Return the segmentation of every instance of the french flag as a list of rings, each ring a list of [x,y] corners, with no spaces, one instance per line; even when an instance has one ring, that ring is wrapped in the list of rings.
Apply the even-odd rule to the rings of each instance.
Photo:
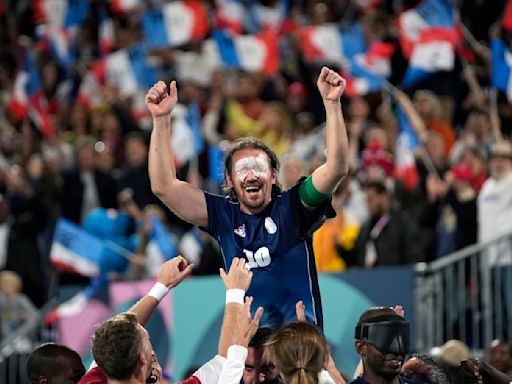
[[[53,127],[50,119],[48,102],[43,92],[39,75],[31,52],[27,51],[25,53],[23,66],[19,71],[14,82],[13,87],[12,95],[8,105],[8,110],[15,116],[21,119],[30,117],[44,136],[47,137],[53,132]]]
[[[491,81],[492,86],[493,86],[506,94],[509,101],[512,101],[512,78],[511,74],[512,58],[512,54],[504,42],[498,39],[491,39],[491,45],[492,59],[491,63],[492,67]]]
[[[403,182],[406,188],[409,190],[413,189],[418,184],[419,178],[416,166],[414,152],[419,146],[419,142],[416,134],[407,117],[401,108],[397,105],[396,113],[398,121],[399,129],[396,142],[395,157],[395,177]]]
[[[249,11],[250,19],[252,23],[252,27],[251,31],[256,32],[266,32],[270,31],[275,32],[279,32],[289,13],[290,7],[289,1],[285,0],[278,0],[274,6],[265,6],[256,0],[252,0],[249,7]]]
[[[44,41],[48,43],[50,51],[58,59],[60,63],[67,67],[73,63],[75,59],[73,49],[77,34],[83,23],[89,9],[89,0],[64,2],[56,1],[43,0],[36,2],[35,15],[36,20],[44,22],[37,27],[38,36]]]
[[[71,272],[91,277],[100,275],[100,258],[105,249],[105,245],[103,241],[88,233],[83,229],[70,221],[63,219],[59,219],[56,226],[50,253],[50,260],[58,269]]]
[[[114,12],[120,14],[128,13],[136,10],[143,7],[146,3],[142,0],[111,0],[110,5],[110,9]]]
[[[380,91],[384,84],[386,79],[391,75],[391,66],[390,59],[395,50],[392,44],[377,41],[372,43],[366,52],[361,54],[356,55],[349,61],[345,75],[347,82],[346,92],[348,96],[363,95],[374,92]]]
[[[215,27],[219,29],[227,29],[233,33],[238,34],[242,33],[244,24],[244,20],[246,19],[246,10],[241,0],[217,0],[215,10]]]
[[[216,30],[213,35],[217,45],[221,59],[225,65],[250,71],[261,71],[268,74],[275,74],[279,68],[279,55],[276,36],[270,33],[266,33],[253,35],[231,35],[228,31]]]
[[[133,96],[141,89],[148,89],[157,81],[156,69],[147,63],[147,48],[142,44],[137,44],[129,48],[117,51],[107,56],[103,61],[103,67],[100,65],[96,70],[100,78],[104,76],[105,82],[110,85],[119,90],[122,95],[127,96]]]
[[[360,96],[379,91],[382,89],[384,83],[384,79],[371,73],[363,68],[358,68],[358,69],[349,73],[345,72],[343,76],[346,80],[346,87],[345,92],[348,97],[355,96]]]
[[[372,43],[364,54],[356,55],[354,59],[356,63],[364,67],[371,73],[384,78],[388,78],[391,74],[391,56],[395,53],[395,48],[392,44],[380,41],[377,41]]]
[[[403,52],[406,58],[410,58],[413,52],[413,48],[416,43],[420,41],[422,31],[426,29],[433,28],[454,29],[454,5],[452,0],[423,0],[419,5],[400,14],[398,21],[399,37]]]
[[[318,61],[339,63],[340,62],[345,63],[355,56],[365,54],[366,50],[363,31],[359,26],[355,25],[340,30],[339,26],[332,24],[326,24],[321,26],[303,27],[299,32],[302,50],[304,57],[309,61]]]
[[[87,108],[91,108],[95,106],[100,105],[103,101],[103,95],[101,89],[104,83],[105,73],[105,66],[104,61],[100,61],[93,64],[91,68],[83,78],[78,91],[78,101]]]
[[[160,47],[177,46],[188,43],[195,40],[202,40],[208,33],[208,26],[206,9],[200,1],[192,0],[188,1],[177,1],[163,5],[165,6],[147,11],[141,17],[142,26],[146,42],[152,47]]]
[[[101,57],[106,55],[111,52],[114,44],[114,30],[113,23],[112,19],[108,15],[106,8],[99,8],[98,13],[98,22],[99,20],[98,29],[99,51]]]
[[[456,29],[452,28],[429,28],[421,31],[419,41],[414,45],[408,68],[401,83],[403,87],[410,87],[424,80],[430,75],[439,71],[448,71],[453,70],[455,62],[455,49],[459,39],[460,35]]]

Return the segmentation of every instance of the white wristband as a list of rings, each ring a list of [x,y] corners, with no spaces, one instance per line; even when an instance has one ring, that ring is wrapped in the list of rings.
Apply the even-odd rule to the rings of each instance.
[[[158,300],[159,301],[161,301],[169,291],[170,289],[163,284],[159,282],[156,282],[154,286],[152,288],[147,295],[147,296],[151,296]]]
[[[245,304],[244,303],[244,301],[245,291],[241,289],[228,289],[226,292],[226,304],[231,303]]]

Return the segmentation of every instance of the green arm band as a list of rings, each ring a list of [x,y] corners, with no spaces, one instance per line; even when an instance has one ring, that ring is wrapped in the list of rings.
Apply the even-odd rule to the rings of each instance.
[[[304,181],[303,181],[299,187],[299,195],[303,203],[310,207],[318,207],[323,203],[330,198],[330,194],[325,194],[318,191],[313,184],[312,180],[312,176],[310,176]]]

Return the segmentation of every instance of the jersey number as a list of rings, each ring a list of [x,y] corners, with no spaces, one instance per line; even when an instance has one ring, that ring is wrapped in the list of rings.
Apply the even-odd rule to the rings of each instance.
[[[250,269],[255,268],[268,266],[271,262],[271,258],[269,250],[267,247],[261,247],[255,252],[250,251],[245,249],[243,250],[244,254],[247,259],[246,267]]]

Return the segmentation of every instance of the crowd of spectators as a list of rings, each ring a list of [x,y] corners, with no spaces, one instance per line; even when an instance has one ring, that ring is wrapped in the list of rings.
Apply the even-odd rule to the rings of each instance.
[[[74,34],[73,61],[65,65],[53,54],[49,43],[39,33],[46,20],[39,20],[35,1],[5,1],[0,4],[0,194],[0,269],[16,272],[23,280],[23,291],[37,307],[42,307],[55,287],[55,276],[59,284],[83,282],[87,280],[61,272],[57,275],[49,260],[53,231],[60,217],[81,225],[96,207],[127,213],[133,221],[122,229],[138,235],[139,241],[129,250],[139,256],[115,278],[140,278],[154,274],[144,261],[144,225],[137,225],[147,210],[159,213],[176,240],[180,254],[197,265],[194,274],[214,274],[222,264],[217,244],[206,234],[178,219],[151,192],[147,163],[150,120],[141,110],[137,94],[126,94],[108,81],[96,85],[96,102],[87,104],[79,95],[93,66],[102,58],[99,10],[106,10],[113,27],[112,53],[128,48],[142,40],[140,16],[144,10],[166,2],[154,0],[140,1],[132,10],[114,10],[107,1],[90,0],[85,20]],[[409,264],[421,261],[431,261],[463,247],[511,232],[512,148],[510,141],[512,118],[510,104],[502,93],[495,98],[490,85],[490,35],[496,36],[505,1],[457,1],[460,19],[476,40],[473,61],[457,57],[454,70],[437,73],[412,88],[343,97],[343,111],[349,135],[351,171],[332,198],[337,217],[326,223],[314,236],[318,271],[340,271],[346,268]],[[157,66],[160,80],[177,80],[180,93],[179,104],[173,114],[173,144],[179,177],[211,192],[222,192],[221,156],[233,139],[247,135],[258,137],[273,148],[281,159],[281,185],[286,188],[324,161],[323,134],[325,115],[314,79],[322,63],[306,61],[301,55],[300,42],[294,32],[298,26],[359,23],[367,41],[383,40],[394,45],[390,82],[398,88],[407,65],[397,37],[396,16],[419,1],[304,0],[291,2],[288,18],[275,32],[280,51],[280,70],[272,75],[225,67],[212,67],[204,53],[205,40],[194,40],[178,47],[149,50],[147,61]],[[45,102],[44,111],[53,128],[45,130],[37,115],[29,114],[21,119],[11,108],[17,77],[26,62],[27,52],[33,56]],[[398,121],[391,106],[400,105],[423,144],[415,154],[418,182],[410,185],[394,173]],[[204,1],[213,25],[217,2]],[[279,1],[261,1],[261,5],[277,8]]]

